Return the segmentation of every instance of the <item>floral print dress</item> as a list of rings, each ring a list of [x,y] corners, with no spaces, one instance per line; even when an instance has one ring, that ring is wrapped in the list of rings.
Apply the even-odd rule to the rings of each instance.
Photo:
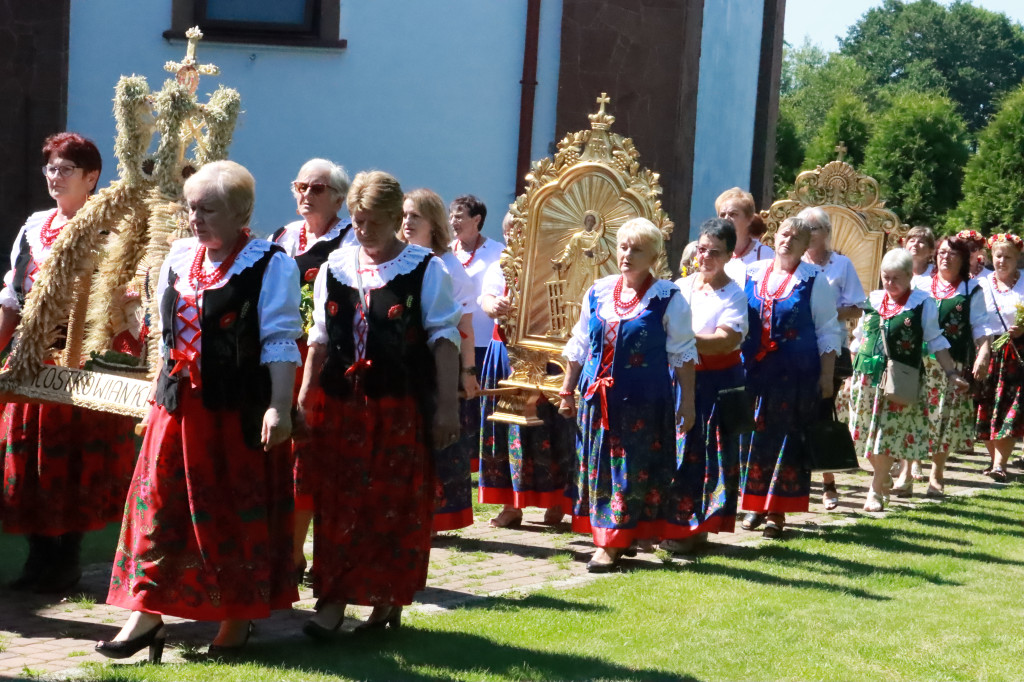
[[[992,351],[988,376],[982,388],[982,394],[977,406],[976,434],[980,440],[994,440],[1024,437],[1024,336],[1006,343],[1001,349]],[[1002,334],[1015,324],[1016,306],[1024,302],[1024,277],[1020,277],[1014,286],[1009,288],[998,282],[994,274],[980,280],[987,301],[991,304],[993,333]]]

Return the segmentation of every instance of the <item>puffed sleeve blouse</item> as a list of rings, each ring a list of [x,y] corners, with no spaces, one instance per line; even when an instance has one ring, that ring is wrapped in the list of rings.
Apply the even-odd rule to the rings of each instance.
[[[932,354],[940,350],[949,349],[950,345],[946,339],[938,322],[938,310],[933,300],[926,292],[913,288],[902,310],[911,310],[923,305],[921,318],[923,337],[928,352]],[[856,353],[864,339],[864,326],[867,316],[861,317],[854,331],[851,352]],[[875,310],[880,310],[885,290],[876,290],[869,294],[868,301]]]
[[[735,348],[739,348],[743,338],[747,335],[749,325],[748,306],[747,298],[743,290],[734,280],[730,279],[729,283],[720,289],[712,291],[695,291],[696,275],[680,279],[675,282],[690,308],[694,334],[711,334],[721,327],[725,327],[740,333],[740,341]]]
[[[20,312],[21,306],[13,288],[16,265],[17,260],[21,252],[21,245],[23,240],[27,240],[30,251],[30,259],[26,271],[26,275],[22,283],[24,294],[28,294],[38,273],[38,269],[48,258],[52,248],[43,245],[40,238],[41,229],[57,211],[51,210],[37,212],[31,215],[19,231],[14,241],[10,257],[10,268],[3,277],[3,288],[0,292],[0,306]]]
[[[662,326],[666,335],[666,348],[670,367],[680,367],[688,362],[696,362],[698,357],[691,319],[691,311],[676,285],[668,280],[656,280],[644,295],[636,308],[621,317],[617,312],[614,303],[614,289],[619,276],[613,275],[597,280],[584,296],[580,318],[575,326],[562,354],[566,359],[584,365],[589,354],[589,327],[591,314],[587,303],[591,290],[595,291],[599,314],[603,319],[626,321],[638,317],[655,298],[668,298],[669,302],[662,316]]]

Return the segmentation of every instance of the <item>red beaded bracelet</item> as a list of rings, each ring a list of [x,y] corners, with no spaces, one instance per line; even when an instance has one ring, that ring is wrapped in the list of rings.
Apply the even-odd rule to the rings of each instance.
[[[564,398],[575,397],[575,391],[559,391],[558,395],[560,396],[558,397]]]

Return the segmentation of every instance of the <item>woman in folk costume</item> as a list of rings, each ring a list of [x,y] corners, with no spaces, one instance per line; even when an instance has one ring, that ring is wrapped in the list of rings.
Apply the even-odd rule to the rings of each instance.
[[[678,553],[693,551],[697,543],[706,541],[708,533],[730,532],[734,531],[739,487],[739,433],[731,432],[722,424],[720,391],[742,388],[745,382],[740,347],[749,327],[747,301],[744,290],[726,274],[725,267],[735,246],[735,230],[730,220],[715,218],[702,223],[696,252],[697,272],[676,282],[689,305],[699,358],[696,368],[695,390],[696,422],[686,434],[677,455],[677,465],[668,507],[671,533],[659,544],[662,549]]]
[[[399,241],[404,196],[396,178],[377,170],[356,175],[347,197],[358,245],[335,250],[317,276],[314,288],[314,323],[299,402],[299,415],[310,418],[310,393],[319,386],[326,396],[319,442],[334,444],[317,452],[315,464],[314,591],[319,598],[316,613],[302,629],[310,638],[328,638],[341,626],[347,603],[375,607],[364,628],[399,627],[403,605],[412,603],[414,593],[425,586],[430,546],[434,486],[430,452],[455,444],[459,431],[457,390],[460,305],[455,301],[450,274],[429,249]]]
[[[928,454],[930,408],[924,381],[920,381],[916,397],[906,405],[887,396],[883,379],[887,364],[891,360],[911,370],[911,377],[922,378],[924,354],[933,353],[954,390],[964,390],[968,385],[958,374],[938,320],[938,307],[928,294],[911,286],[913,259],[906,249],[894,249],[885,255],[881,264],[882,289],[870,292],[867,307],[855,330],[853,348],[855,353],[849,425],[859,454],[868,458],[874,472],[864,511],[880,512],[887,503],[892,482],[890,471],[895,458],[922,461]]]
[[[574,447],[574,424],[557,416],[555,405],[542,398],[537,405],[537,416],[545,423],[535,426],[523,426],[488,420],[496,409],[499,398],[486,395],[481,401],[481,427],[479,501],[485,504],[501,504],[504,508],[489,522],[492,527],[520,527],[523,520],[523,511],[527,506],[544,508],[543,523],[549,525],[559,524],[564,516],[566,482]],[[495,261],[489,268],[485,277],[480,298],[480,306],[488,316],[495,320],[494,329],[481,369],[481,379],[485,389],[499,388],[499,382],[512,374],[502,329],[497,321],[507,316],[510,310],[510,299],[500,261]],[[507,213],[502,224],[504,236],[508,243],[513,224],[512,214]]]
[[[303,335],[297,343],[304,363],[307,352],[306,335],[312,324],[312,286],[318,272],[330,253],[345,243],[355,243],[350,221],[338,215],[344,203],[349,184],[349,178],[343,167],[325,159],[314,158],[303,164],[291,186],[301,220],[294,221],[274,232],[270,240],[282,247],[289,256],[295,259],[300,273],[302,297],[307,303],[300,305],[303,317]],[[309,440],[293,440],[295,501],[295,523],[293,560],[300,583],[306,567],[304,545],[313,514],[313,504],[308,476],[304,475],[306,451],[317,445]],[[295,387],[296,393],[301,383],[301,365]]]
[[[748,268],[745,288],[753,326],[743,347],[747,371],[747,385],[755,399],[755,428],[751,435],[742,485],[742,508],[748,512],[741,525],[750,530],[765,522],[764,537],[779,538],[783,531],[786,513],[809,510],[810,475],[801,428],[818,417],[822,400],[832,400],[834,355],[842,348],[845,331],[838,321],[835,293],[819,269],[800,260],[810,241],[810,225],[800,218],[789,218],[781,224],[775,238],[776,253],[773,260],[760,261]]]
[[[992,254],[994,271],[990,276],[979,278],[994,318],[992,324],[994,334],[1010,336],[1008,340],[992,353],[977,410],[977,437],[984,442],[991,458],[990,464],[985,473],[998,482],[1006,482],[1009,458],[1017,441],[1024,436],[1024,329],[1017,322],[1017,307],[1024,305],[1024,279],[1020,275],[1018,263],[1024,244],[1024,240],[1014,234],[994,234],[988,241]]]
[[[949,351],[956,369],[970,381],[984,382],[988,373],[992,327],[997,324],[979,280],[969,275],[971,252],[967,242],[958,237],[940,239],[936,253],[936,268],[931,277],[914,277],[914,285],[932,297],[938,307],[938,322],[950,346]],[[930,427],[929,452],[932,461],[927,496],[938,497],[943,495],[945,464],[950,452],[972,451],[975,434],[975,406],[970,394],[949,391],[949,381],[935,356],[924,357],[924,378]],[[891,493],[899,497],[912,497],[914,479],[910,474],[910,468],[905,459]]]
[[[652,274],[664,249],[661,232],[648,219],[636,218],[618,228],[617,259],[621,275],[601,278],[585,294],[580,318],[562,354],[569,363],[561,391],[560,414],[578,417],[575,470],[570,486],[574,532],[591,533],[597,549],[587,568],[592,572],[611,572],[636,541],[655,540],[669,536],[666,502],[676,463],[676,435],[694,426],[694,367],[697,355],[688,306],[675,285]],[[578,409],[574,392],[578,384],[582,398]],[[673,375],[682,397],[677,401]]]
[[[45,593],[69,590],[80,581],[80,549],[84,532],[100,529],[121,516],[134,460],[132,419],[65,405],[9,402],[4,406],[0,437],[0,473],[2,477],[0,515],[4,533],[26,534],[30,550],[21,575],[11,583],[10,588]],[[33,285],[50,258],[52,247],[65,225],[82,208],[95,189],[101,170],[101,157],[94,143],[74,133],[64,132],[48,138],[43,147],[43,173],[57,208],[32,214],[17,235],[0,296],[0,350],[8,346],[21,319],[21,310]]]
[[[291,406],[301,327],[298,272],[294,261],[270,241],[251,238],[247,227],[253,209],[254,181],[248,170],[230,160],[205,164],[183,186],[194,238],[176,240],[162,265],[156,296],[161,310],[162,356],[145,436],[128,498],[106,603],[131,610],[131,616],[113,641],[99,643],[95,649],[110,658],[124,658],[149,645],[151,660],[158,660],[166,634],[162,615],[222,622],[210,649],[211,655],[235,653],[247,642],[251,619],[268,617],[272,609],[287,609],[297,598],[292,562],[293,486],[288,440],[291,432]]]
[[[477,308],[478,291],[450,247],[451,237],[445,206],[440,196],[428,189],[417,189],[406,194],[403,204],[403,219],[400,237],[403,241],[430,249],[444,264],[452,280],[454,296],[462,311],[458,326],[461,338],[460,349],[462,370],[461,381],[467,400],[473,400],[478,394],[476,370],[473,310]],[[459,442],[433,454],[435,480],[433,528],[434,533],[467,527],[473,524],[471,464],[477,453],[465,438]]]

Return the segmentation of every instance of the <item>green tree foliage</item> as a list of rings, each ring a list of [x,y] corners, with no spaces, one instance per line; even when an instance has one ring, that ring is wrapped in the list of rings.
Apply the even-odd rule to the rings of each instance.
[[[852,94],[842,93],[837,96],[833,105],[808,148],[803,164],[803,168],[813,168],[836,159],[835,148],[841,141],[847,149],[844,159],[856,167],[862,166],[871,130],[871,116],[864,101]]]
[[[1024,222],[1024,85],[1014,90],[1004,98],[998,111],[978,136],[978,149],[967,164],[963,185],[963,199],[947,221],[947,230],[976,229],[987,235],[993,232],[1011,231],[1021,235]]]
[[[922,93],[903,95],[895,98],[890,109],[879,117],[865,155],[864,172],[878,179],[889,206],[908,224],[936,224],[956,203],[960,197],[964,169],[969,153],[965,123],[952,102],[946,97]]]
[[[876,88],[869,73],[851,58],[834,52],[818,68],[810,68],[807,63],[793,65],[793,70],[800,75],[795,81],[796,86],[787,94],[781,96],[780,101],[791,108],[793,119],[802,143],[806,147],[813,140],[827,115],[833,108],[837,99],[842,96],[852,96],[864,102],[874,101]]]
[[[804,155],[804,146],[800,139],[794,115],[790,105],[782,103],[780,107],[776,131],[776,152],[773,182],[776,197],[784,196],[791,187],[797,174],[802,170],[801,165]]]
[[[849,29],[846,39],[841,40],[840,52],[851,58],[868,73],[875,84],[881,86],[900,84],[915,90],[944,91],[956,105],[972,132],[983,127],[999,97],[1020,82],[1024,76],[1024,29],[1005,15],[980,8],[962,0],[957,0],[947,8],[933,0],[920,0],[908,3],[901,0],[886,0],[881,7],[871,9]]]

